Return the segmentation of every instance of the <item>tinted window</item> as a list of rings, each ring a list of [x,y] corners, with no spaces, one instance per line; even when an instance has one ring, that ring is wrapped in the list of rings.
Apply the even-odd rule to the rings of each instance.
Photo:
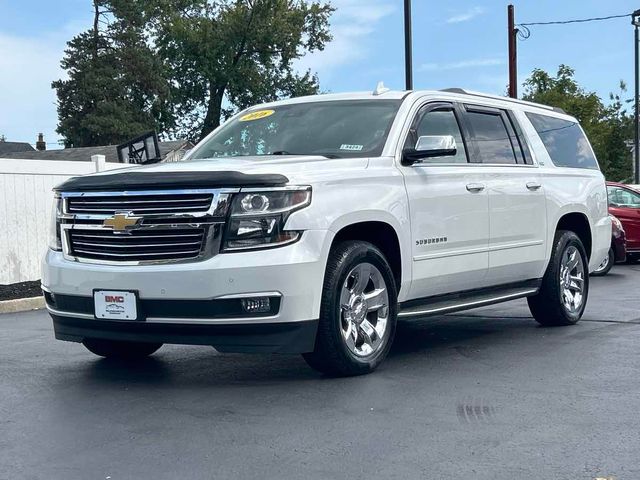
[[[598,169],[597,162],[586,137],[580,128],[578,123],[543,115],[531,113],[526,113],[546,148],[551,159],[556,166],[593,169]]]
[[[609,204],[616,207],[631,208],[640,208],[640,194],[628,190],[623,188],[617,187],[608,187]]]
[[[229,122],[203,144],[190,158],[191,160],[207,158],[245,156],[258,156],[274,154],[283,155],[323,155],[339,157],[363,157],[380,155],[401,100],[362,100],[360,101],[334,101],[301,103],[253,109]]]
[[[417,125],[413,134],[409,136],[407,147],[414,147],[418,137],[423,136],[437,136],[448,135],[453,136],[456,142],[457,152],[455,156],[448,156],[423,159],[423,163],[467,163],[467,155],[460,129],[455,115],[452,110],[435,110],[427,113],[421,118]]]
[[[467,117],[473,136],[473,141],[476,147],[480,162],[494,164],[513,164],[517,163],[510,137],[502,115],[498,113],[489,113],[469,111]]]

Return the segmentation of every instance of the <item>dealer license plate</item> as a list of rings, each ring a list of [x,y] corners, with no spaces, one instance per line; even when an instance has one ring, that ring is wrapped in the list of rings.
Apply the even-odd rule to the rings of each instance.
[[[135,292],[125,291],[118,291],[96,290],[94,294],[95,317],[99,319],[122,320],[137,320],[137,300]]]

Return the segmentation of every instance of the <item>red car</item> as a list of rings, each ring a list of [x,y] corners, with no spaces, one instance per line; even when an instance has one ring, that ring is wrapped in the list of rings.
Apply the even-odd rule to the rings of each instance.
[[[607,182],[609,206],[609,213],[619,219],[622,224],[626,234],[627,250],[627,256],[630,261],[637,261],[640,257],[640,192],[632,187],[627,185],[611,182]]]
[[[620,221],[615,216],[610,215],[612,222],[612,237],[611,246],[607,256],[596,270],[590,274],[593,276],[604,276],[609,272],[615,263],[624,262],[626,259],[626,238],[625,231]]]

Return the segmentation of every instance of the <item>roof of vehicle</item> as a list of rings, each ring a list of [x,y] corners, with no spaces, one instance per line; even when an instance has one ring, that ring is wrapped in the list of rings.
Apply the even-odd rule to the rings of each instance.
[[[417,90],[409,91],[387,90],[379,86],[373,91],[323,94],[286,99],[254,106],[252,109],[303,103],[314,102],[357,100],[401,100],[408,96],[419,97],[430,95],[437,96],[445,95],[461,101],[470,101],[471,98],[483,101],[506,103],[530,108],[543,110],[547,112],[570,117],[566,112],[559,108],[512,98],[472,91],[460,88],[452,88],[440,90]]]
[[[636,190],[640,187],[637,185],[633,185],[621,183],[620,182],[606,181],[606,185],[609,186],[613,186],[624,187]]]

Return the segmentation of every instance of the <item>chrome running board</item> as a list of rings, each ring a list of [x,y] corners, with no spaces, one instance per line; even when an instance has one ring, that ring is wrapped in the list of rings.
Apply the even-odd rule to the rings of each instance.
[[[401,303],[398,316],[400,318],[428,316],[455,312],[513,300],[533,295],[537,293],[539,288],[538,285],[530,285],[526,286],[485,290],[467,292],[463,292],[458,294],[433,297]]]

